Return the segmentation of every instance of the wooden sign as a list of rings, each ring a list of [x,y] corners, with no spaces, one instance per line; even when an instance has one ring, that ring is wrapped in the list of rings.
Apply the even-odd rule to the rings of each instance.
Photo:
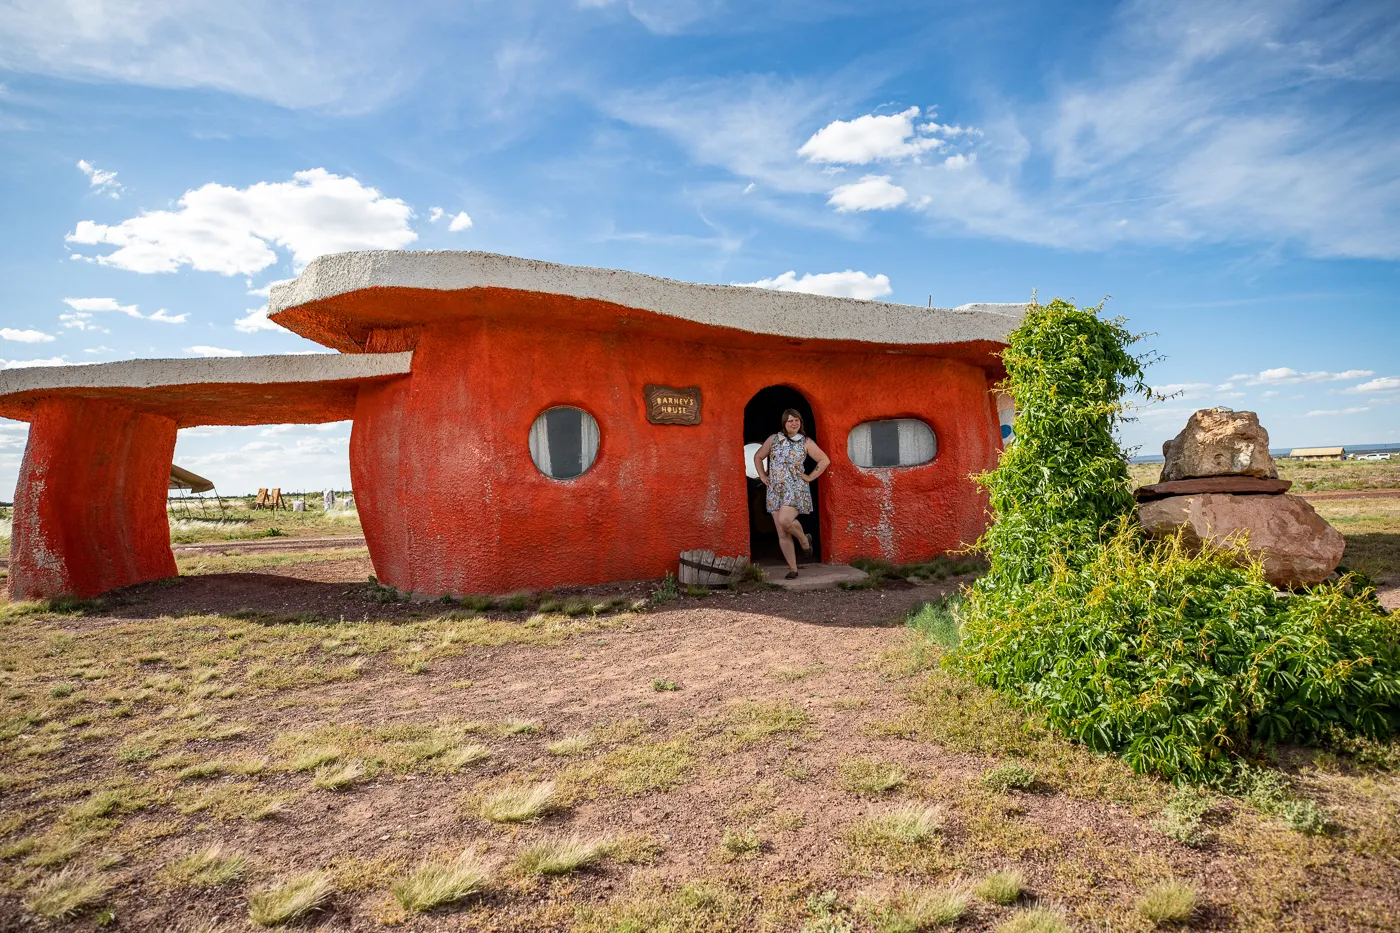
[[[656,385],[646,385],[645,392],[648,421],[655,424],[696,425],[701,424],[701,389],[697,386],[678,388]]]

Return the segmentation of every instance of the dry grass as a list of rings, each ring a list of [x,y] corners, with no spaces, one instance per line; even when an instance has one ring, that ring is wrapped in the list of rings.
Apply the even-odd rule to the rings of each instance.
[[[362,780],[368,774],[364,763],[358,760],[336,764],[326,764],[316,768],[313,778],[313,786],[321,790],[338,791],[346,789]]]
[[[810,717],[802,707],[785,701],[764,702],[754,701],[745,701],[733,708],[728,714],[728,733],[738,744],[750,744],[779,734],[799,732],[810,723]]]
[[[593,746],[593,740],[589,733],[584,732],[571,735],[551,743],[546,746],[548,752],[552,755],[564,757],[573,757],[585,754]]]
[[[1194,888],[1176,879],[1171,879],[1155,885],[1147,890],[1139,904],[1139,910],[1143,916],[1157,924],[1184,923],[1191,919],[1196,910],[1198,897]]]
[[[442,755],[438,760],[443,769],[449,771],[454,771],[483,762],[491,757],[491,752],[486,746],[472,743],[454,747]]]
[[[855,825],[852,835],[856,841],[869,844],[887,841],[909,844],[920,844],[933,838],[941,829],[943,821],[942,809],[936,806],[923,806],[916,804],[906,804],[866,818]]]
[[[506,823],[521,823],[536,820],[553,811],[556,806],[556,790],[554,782],[547,782],[526,788],[508,788],[491,793],[482,799],[479,806],[480,815],[491,822]]]
[[[475,854],[465,851],[452,859],[444,861],[424,861],[409,876],[393,886],[392,891],[395,900],[406,910],[421,912],[462,901],[485,890],[489,882],[490,872]]]
[[[1039,907],[1017,912],[996,928],[996,933],[1071,933],[1071,928],[1061,913],[1050,909]]]
[[[906,892],[894,897],[877,912],[875,919],[876,933],[916,933],[954,924],[966,914],[969,906],[969,895],[963,890],[950,888]]]
[[[568,874],[595,864],[611,852],[612,846],[608,841],[596,839],[584,839],[575,835],[562,839],[541,841],[526,848],[518,857],[517,864],[520,870],[528,874],[547,875],[561,875]]]
[[[328,875],[320,871],[313,871],[253,893],[249,897],[249,918],[254,924],[265,927],[283,925],[298,920],[328,904],[334,893],[334,886]]]
[[[168,864],[163,873],[175,884],[199,887],[210,887],[225,884],[242,878],[248,871],[248,858],[240,852],[226,852],[221,844],[215,843],[201,850],[193,852]]]
[[[845,762],[841,765],[842,776],[842,786],[850,792],[865,796],[879,796],[903,786],[908,781],[908,774],[901,765],[887,762],[864,760]]]
[[[287,764],[287,770],[294,772],[300,772],[311,771],[339,760],[344,754],[341,749],[333,747],[314,747],[301,752]]]
[[[101,902],[111,887],[107,880],[93,872],[70,866],[57,873],[45,877],[36,882],[26,891],[24,902],[26,909],[41,917],[49,919],[65,919],[73,917]]]

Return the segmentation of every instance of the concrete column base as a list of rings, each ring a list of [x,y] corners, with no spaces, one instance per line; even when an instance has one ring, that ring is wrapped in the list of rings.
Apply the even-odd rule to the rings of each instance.
[[[86,598],[119,587],[178,575],[170,545],[166,498],[178,426],[172,418],[142,413],[113,402],[67,397],[40,401],[35,407],[16,490],[9,581],[11,599],[30,599],[69,595]]]

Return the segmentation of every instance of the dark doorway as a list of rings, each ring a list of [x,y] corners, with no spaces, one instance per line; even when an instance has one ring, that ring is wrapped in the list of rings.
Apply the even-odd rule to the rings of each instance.
[[[783,410],[791,408],[801,413],[805,432],[814,442],[819,443],[811,407],[801,392],[786,386],[776,385],[762,389],[747,403],[744,413],[744,445],[760,445],[782,429],[780,421]],[[753,561],[782,560],[775,527],[766,509],[766,488],[760,479],[749,477],[747,482],[750,536],[750,554]],[[820,561],[822,548],[819,532],[819,482],[811,486],[813,509],[812,514],[800,516],[800,521],[805,532],[812,538],[814,549],[813,561]],[[752,470],[751,449],[745,455],[747,472]],[[809,458],[804,468],[808,472],[815,467],[815,462]],[[798,557],[802,563],[802,555],[799,548]]]

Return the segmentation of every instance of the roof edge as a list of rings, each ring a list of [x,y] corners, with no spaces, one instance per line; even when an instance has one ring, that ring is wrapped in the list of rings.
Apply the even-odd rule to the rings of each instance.
[[[396,288],[453,291],[490,288],[532,292],[595,300],[697,323],[783,337],[842,340],[876,344],[931,345],[989,341],[1003,344],[1025,314],[1025,304],[975,303],[948,309],[756,288],[751,286],[690,283],[633,272],[560,264],[476,251],[427,251],[383,250],[331,254],[314,259],[296,279],[271,289],[268,315],[275,320],[283,312],[357,291],[379,288]],[[284,324],[299,333],[309,325],[290,314]],[[309,328],[303,336],[319,339]]]

